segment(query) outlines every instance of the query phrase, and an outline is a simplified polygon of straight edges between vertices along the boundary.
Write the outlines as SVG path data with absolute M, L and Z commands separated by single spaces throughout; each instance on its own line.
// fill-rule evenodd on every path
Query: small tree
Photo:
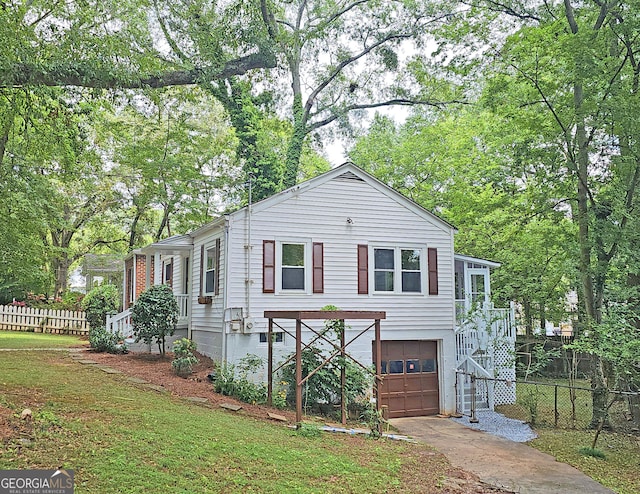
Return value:
M 200 360 L 193 354 L 196 350 L 196 344 L 188 338 L 182 338 L 174 343 L 173 349 L 174 353 L 174 359 L 172 362 L 172 367 L 178 376 L 185 377 L 192 373 L 193 365 L 197 364 Z
M 141 293 L 131 312 L 133 331 L 136 337 L 136 343 L 141 340 L 150 345 L 155 339 L 161 355 L 165 356 L 165 338 L 174 334 L 178 318 L 179 309 L 175 298 L 170 287 L 166 285 L 155 285 Z
M 92 289 L 83 299 L 81 305 L 85 313 L 86 320 L 89 324 L 91 329 L 103 328 L 106 324 L 106 318 L 108 314 L 117 312 L 120 302 L 120 296 L 116 286 L 109 284 L 103 284 Z

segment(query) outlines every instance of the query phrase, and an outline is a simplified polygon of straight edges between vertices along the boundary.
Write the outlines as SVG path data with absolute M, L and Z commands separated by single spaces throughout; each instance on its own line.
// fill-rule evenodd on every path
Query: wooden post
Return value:
M 344 320 L 340 320 L 341 324 L 340 344 L 341 346 L 341 356 L 342 360 L 341 365 L 341 421 L 342 425 L 346 425 L 346 395 L 345 391 L 346 381 L 346 371 L 345 367 L 346 363 L 345 356 L 345 324 Z
M 296 320 L 296 422 L 299 428 L 302 421 L 302 387 L 301 383 L 302 379 L 302 372 L 301 353 L 302 349 L 301 338 L 301 321 L 298 317 Z
M 375 368 L 376 366 L 375 388 L 376 410 L 377 416 L 380 417 L 381 411 L 380 395 L 381 377 L 381 346 L 380 335 L 381 331 L 380 324 L 380 319 L 375 319 L 375 329 L 376 361 Z M 383 427 L 382 420 L 378 420 L 378 432 L 381 436 L 383 432 Z
M 269 317 L 268 326 L 267 340 L 268 344 L 268 370 L 267 368 L 268 375 L 267 404 L 272 407 L 273 375 L 273 342 L 272 338 L 273 332 L 273 319 Z

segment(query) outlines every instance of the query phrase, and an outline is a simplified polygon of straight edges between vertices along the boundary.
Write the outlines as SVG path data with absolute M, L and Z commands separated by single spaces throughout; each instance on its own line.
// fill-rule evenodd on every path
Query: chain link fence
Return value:
M 488 389 L 507 386 L 515 388 L 515 400 L 506 404 L 496 404 L 494 410 L 506 416 L 523 421 L 537 427 L 552 427 L 566 429 L 587 429 L 591 427 L 593 412 L 593 393 L 587 381 L 582 380 L 570 384 L 568 379 L 517 380 L 513 381 L 502 379 L 473 376 L 475 382 L 473 386 L 476 394 Z M 640 433 L 640 393 L 609 391 L 607 401 L 609 406 L 607 427 L 617 432 Z M 470 411 L 473 415 L 473 405 L 478 409 L 485 408 L 486 400 L 479 397 L 474 400 L 469 400 L 472 406 Z

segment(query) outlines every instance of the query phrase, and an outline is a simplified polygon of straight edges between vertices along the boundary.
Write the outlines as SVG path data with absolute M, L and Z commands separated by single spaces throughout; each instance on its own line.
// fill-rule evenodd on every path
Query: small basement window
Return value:
M 275 332 L 273 333 L 272 334 L 274 343 L 283 343 L 284 339 L 284 333 L 282 332 Z M 268 333 L 264 332 L 260 333 L 259 334 L 259 342 L 262 343 L 267 343 Z

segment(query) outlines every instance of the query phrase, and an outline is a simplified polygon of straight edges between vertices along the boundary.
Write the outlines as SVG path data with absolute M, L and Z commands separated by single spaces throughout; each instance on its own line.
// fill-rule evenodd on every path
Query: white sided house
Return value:
M 389 417 L 451 413 L 464 406 L 464 393 L 456 392 L 456 370 L 494 365 L 483 349 L 464 339 L 464 353 L 456 349 L 463 333 L 473 332 L 467 310 L 464 327 L 456 323 L 456 315 L 465 299 L 486 297 L 485 309 L 489 307 L 489 268 L 495 264 L 477 259 L 453 256 L 454 227 L 351 164 L 346 164 L 257 203 L 221 217 L 187 235 L 172 237 L 132 253 L 125 263 L 125 312 L 109 320 L 110 329 L 128 333 L 128 310 L 144 287 L 157 283 L 170 283 L 179 302 L 181 317 L 177 337 L 187 336 L 196 342 L 199 351 L 217 361 L 235 363 L 250 353 L 267 359 L 267 311 L 316 311 L 330 304 L 344 311 L 386 312 L 386 318 L 381 321 L 381 366 L 384 377 L 380 400 L 389 407 Z M 348 347 L 348 352 L 364 364 L 372 364 L 374 331 L 368 331 Z M 274 363 L 295 352 L 295 339 L 275 327 Z M 365 329 L 374 321 L 346 320 L 347 341 Z M 295 335 L 295 320 L 277 320 L 277 324 Z M 311 340 L 308 330 L 303 330 L 303 341 Z

